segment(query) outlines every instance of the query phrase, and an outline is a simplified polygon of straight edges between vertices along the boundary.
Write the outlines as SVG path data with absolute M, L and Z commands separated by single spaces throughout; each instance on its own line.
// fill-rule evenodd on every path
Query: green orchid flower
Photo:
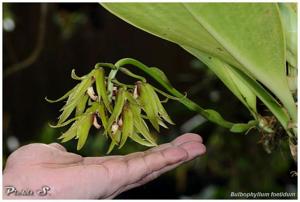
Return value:
M 63 143 L 73 139 L 78 139 L 77 148 L 79 150 L 83 147 L 86 142 L 91 126 L 102 131 L 104 136 L 111 140 L 108 152 L 109 154 L 117 145 L 119 149 L 123 147 L 128 139 L 148 147 L 157 146 L 156 141 L 149 128 L 146 122 L 150 122 L 154 129 L 158 131 L 160 126 L 168 128 L 165 123 L 174 124 L 161 103 L 157 91 L 168 99 L 172 97 L 150 85 L 143 77 L 136 75 L 127 69 L 123 68 L 116 69 L 114 65 L 106 63 L 98 63 L 91 72 L 81 77 L 76 75 L 75 70 L 72 70 L 71 77 L 80 82 L 63 96 L 56 100 L 45 99 L 49 102 L 58 102 L 67 99 L 66 103 L 61 110 L 62 112 L 56 125 L 49 125 L 55 128 L 65 126 L 71 124 L 70 128 L 59 137 Z M 124 84 L 115 79 L 117 70 L 138 80 L 134 85 Z M 105 76 L 105 72 L 103 67 L 108 67 L 112 69 L 108 77 Z M 75 110 L 75 117 L 69 118 Z

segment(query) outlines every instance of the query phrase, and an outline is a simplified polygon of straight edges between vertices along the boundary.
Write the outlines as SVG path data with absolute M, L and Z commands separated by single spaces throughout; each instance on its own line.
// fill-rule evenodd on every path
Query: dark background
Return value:
M 188 97 L 195 101 L 200 105 L 218 110 L 225 118 L 233 121 L 246 122 L 251 118 L 249 113 L 243 106 L 223 84 L 200 62 L 176 45 L 139 30 L 114 16 L 97 4 L 54 3 L 48 4 L 41 11 L 41 4 L 19 3 L 3 4 L 4 22 L 14 21 L 14 29 L 4 28 L 3 33 L 3 66 L 4 70 L 3 83 L 3 166 L 8 155 L 20 146 L 33 142 L 52 143 L 65 129 L 52 129 L 47 124 L 56 120 L 61 104 L 50 104 L 45 101 L 44 97 L 58 98 L 74 86 L 76 82 L 70 78 L 70 72 L 74 67 L 79 75 L 88 73 L 97 62 L 107 62 L 114 63 L 121 58 L 130 57 L 137 59 L 150 66 L 160 67 L 166 74 L 173 85 L 182 92 L 187 92 Z M 204 121 L 199 115 L 189 111 L 179 103 L 170 100 L 165 106 L 176 124 L 168 130 L 163 130 L 158 136 L 160 143 L 168 142 L 184 132 L 193 132 L 201 134 L 207 147 L 207 154 L 164 175 L 150 183 L 122 194 L 117 198 L 143 199 L 212 198 L 230 198 L 230 192 L 297 192 L 297 178 L 291 177 L 290 172 L 296 169 L 295 164 L 290 156 L 288 146 L 284 138 L 278 141 L 270 154 L 265 151 L 263 145 L 259 143 L 262 138 L 258 131 L 252 130 L 247 134 L 234 134 L 225 129 Z M 107 143 L 101 135 L 91 132 L 87 143 L 81 151 L 76 151 L 76 140 L 64 144 L 68 150 L 78 153 L 84 156 L 104 156 L 107 149 Z M 126 154 L 136 151 L 145 150 L 146 148 L 130 142 L 122 150 L 114 150 L 113 154 Z M 25 60 L 24 67 L 8 75 L 6 73 L 16 64 L 20 65 Z M 27 60 L 30 55 L 34 55 L 32 60 Z

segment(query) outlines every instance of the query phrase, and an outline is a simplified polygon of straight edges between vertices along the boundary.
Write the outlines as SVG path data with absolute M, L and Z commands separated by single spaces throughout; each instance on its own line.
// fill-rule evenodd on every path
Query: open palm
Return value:
M 202 143 L 202 139 L 199 135 L 193 134 L 186 134 L 177 138 L 173 141 L 148 150 L 144 152 L 138 152 L 123 156 L 91 157 L 85 157 L 72 153 L 67 152 L 65 148 L 59 144 L 53 143 L 48 145 L 37 143 L 27 145 L 20 148 L 10 155 L 7 162 L 3 177 L 4 183 L 4 198 L 36 198 L 85 199 L 112 198 L 125 191 L 144 184 L 156 178 L 163 173 L 170 170 L 187 161 L 191 160 L 205 152 L 205 147 Z M 13 186 L 19 191 L 22 189 L 30 189 L 35 193 L 30 196 L 21 196 L 16 193 L 7 194 L 8 191 L 7 186 Z M 45 196 L 37 194 L 35 190 L 38 190 L 47 185 L 50 189 Z

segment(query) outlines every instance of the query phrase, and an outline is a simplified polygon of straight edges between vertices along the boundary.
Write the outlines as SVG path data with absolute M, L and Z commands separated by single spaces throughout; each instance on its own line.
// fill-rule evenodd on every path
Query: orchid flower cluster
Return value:
M 135 74 L 123 67 L 116 70 L 114 64 L 104 63 L 98 63 L 91 72 L 81 77 L 77 76 L 72 69 L 71 77 L 76 80 L 80 81 L 76 86 L 59 99 L 55 100 L 46 99 L 50 103 L 66 100 L 65 105 L 60 109 L 61 113 L 58 119 L 57 125 L 49 125 L 55 128 L 65 126 L 71 124 L 68 130 L 62 134 L 59 138 L 62 142 L 66 142 L 74 138 L 78 139 L 77 150 L 80 150 L 84 145 L 87 139 L 91 126 L 103 131 L 103 135 L 112 140 L 108 152 L 109 153 L 117 146 L 121 149 L 129 138 L 138 143 L 149 147 L 157 145 L 155 139 L 151 133 L 147 123 L 152 125 L 155 130 L 159 131 L 160 126 L 167 128 L 166 122 L 170 124 L 174 124 L 162 104 L 164 101 L 159 98 L 157 92 L 166 97 L 166 101 L 170 98 L 177 99 L 161 91 L 148 83 L 145 78 Z M 133 85 L 129 85 L 119 82 L 115 77 L 118 70 L 138 80 Z M 109 67 L 112 69 L 109 76 L 105 76 L 105 67 Z M 76 115 L 72 118 L 69 118 L 74 114 Z

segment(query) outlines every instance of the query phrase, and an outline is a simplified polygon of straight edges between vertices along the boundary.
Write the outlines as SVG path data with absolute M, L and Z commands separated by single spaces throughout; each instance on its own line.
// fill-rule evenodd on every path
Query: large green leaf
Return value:
M 280 14 L 281 14 L 284 27 L 285 34 L 286 38 L 286 43 L 287 47 L 292 54 L 296 56 L 297 54 L 297 14 L 296 10 L 293 9 L 293 4 L 287 3 L 279 3 Z
M 274 3 L 178 3 L 105 3 L 103 6 L 119 17 L 137 27 L 160 37 L 176 43 L 182 46 L 190 47 L 218 58 L 231 65 L 238 68 L 251 77 L 256 79 L 263 84 L 277 96 L 286 108 L 294 121 L 297 119 L 297 112 L 296 107 L 288 86 L 285 69 L 285 41 L 279 12 L 278 5 Z
M 220 71 L 226 74 L 231 74 L 232 78 L 236 79 L 234 83 L 237 84 L 241 84 L 237 90 L 244 93 L 236 96 L 239 97 L 244 95 L 248 96 L 248 99 L 244 101 L 248 105 L 252 107 L 255 106 L 253 102 L 253 97 L 252 92 L 270 109 L 270 111 L 274 114 L 285 129 L 289 132 L 288 130 L 289 118 L 278 102 L 257 82 L 245 74 L 245 73 L 238 69 L 229 65 L 224 66 L 217 66 L 223 69 Z M 204 53 L 188 47 L 184 47 L 185 49 L 199 59 L 203 61 L 208 65 L 214 68 L 213 69 L 217 67 L 213 65 L 218 65 L 222 64 L 221 61 L 209 55 Z M 247 127 L 253 124 L 250 123 L 248 124 L 236 124 L 239 128 L 240 126 Z M 224 79 L 227 85 L 230 85 L 230 81 L 228 81 L 226 76 L 221 76 L 222 79 Z M 230 131 L 234 132 L 237 127 L 236 127 Z
M 279 3 L 279 7 L 282 21 L 283 21 L 283 26 L 285 34 L 286 42 L 286 59 L 292 67 L 297 68 L 297 44 L 298 46 L 297 39 L 297 11 L 292 7 L 296 5 L 297 4 L 289 3 Z
M 234 94 L 250 111 L 255 118 L 256 116 L 256 96 L 254 92 L 249 88 L 248 87 L 246 83 L 234 74 L 229 66 L 229 65 L 224 62 L 223 62 L 217 58 L 202 53 L 202 52 L 198 51 L 195 49 L 187 47 L 182 47 L 186 50 L 192 54 L 206 64 Z
M 145 31 L 167 40 L 180 44 L 199 49 L 204 52 L 207 52 L 217 57 L 221 57 L 226 61 L 234 64 L 238 67 L 239 63 L 226 51 L 221 49 L 222 45 L 209 34 L 205 29 L 192 15 L 190 11 L 186 9 L 184 5 L 180 3 L 101 3 L 104 7 L 117 16 L 129 23 Z M 196 6 L 201 4 L 192 4 Z

